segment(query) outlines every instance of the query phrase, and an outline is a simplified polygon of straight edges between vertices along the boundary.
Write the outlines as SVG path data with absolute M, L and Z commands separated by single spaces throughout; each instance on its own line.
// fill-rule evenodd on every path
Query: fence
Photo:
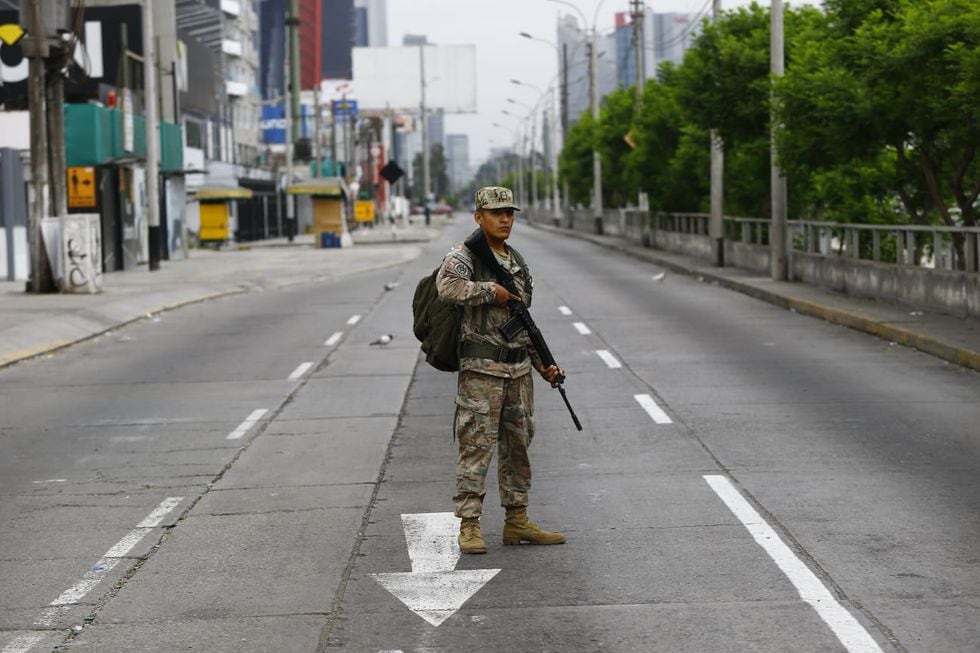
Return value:
M 789 265 L 793 280 L 819 285 L 846 293 L 965 316 L 980 317 L 980 227 L 937 227 L 917 225 L 846 224 L 811 221 L 788 221 L 787 228 L 790 246 Z M 601 219 L 596 219 L 589 210 L 572 210 L 557 218 L 530 210 L 527 217 L 533 222 L 549 224 L 576 231 L 621 237 L 637 244 L 711 261 L 713 249 L 708 233 L 709 215 L 699 213 L 651 213 L 630 209 L 605 210 Z M 726 265 L 766 275 L 770 269 L 770 221 L 756 218 L 726 217 L 724 223 Z

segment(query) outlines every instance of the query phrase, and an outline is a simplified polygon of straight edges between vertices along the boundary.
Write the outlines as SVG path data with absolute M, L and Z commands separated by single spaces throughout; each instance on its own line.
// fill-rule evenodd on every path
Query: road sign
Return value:
M 332 112 L 335 117 L 356 117 L 358 114 L 358 104 L 357 100 L 332 100 Z
M 95 176 L 95 167 L 68 167 L 67 172 L 68 193 L 67 202 L 68 208 L 93 208 L 97 207 Z
M 461 554 L 457 541 L 459 519 L 452 513 L 402 514 L 402 521 L 413 572 L 377 573 L 369 574 L 381 585 L 401 601 L 413 612 L 433 626 L 437 627 L 461 608 L 463 604 L 496 575 L 501 569 L 476 569 L 456 570 L 455 567 Z
M 374 202 L 370 200 L 361 200 L 355 202 L 355 222 L 373 222 L 375 218 Z
M 387 181 L 392 184 L 396 183 L 405 173 L 396 162 L 392 160 L 387 163 L 380 171 L 381 176 Z

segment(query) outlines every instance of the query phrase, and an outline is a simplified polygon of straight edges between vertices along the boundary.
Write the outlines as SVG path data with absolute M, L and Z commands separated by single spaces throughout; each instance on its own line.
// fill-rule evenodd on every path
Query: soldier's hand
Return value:
M 539 368 L 539 371 L 544 379 L 551 384 L 552 388 L 557 388 L 564 379 L 565 375 L 565 371 L 556 365 L 545 368 Z
M 497 306 L 504 306 L 509 301 L 515 300 L 516 301 L 521 301 L 519 297 L 508 291 L 505 287 L 498 283 L 495 286 L 495 291 L 494 304 Z

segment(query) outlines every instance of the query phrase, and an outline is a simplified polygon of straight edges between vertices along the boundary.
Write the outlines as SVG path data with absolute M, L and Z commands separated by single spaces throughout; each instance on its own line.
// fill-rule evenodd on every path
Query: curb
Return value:
M 0 370 L 16 363 L 60 350 L 82 342 L 96 338 L 108 332 L 145 319 L 152 314 L 162 313 L 186 306 L 220 298 L 250 292 L 247 287 L 237 287 L 228 290 L 213 292 L 153 307 L 142 311 L 138 314 L 121 319 L 101 329 L 94 330 L 80 337 L 57 339 L 44 343 L 6 353 L 0 354 Z
M 323 277 L 319 276 L 295 278 L 283 283 L 267 286 L 246 281 L 241 285 L 222 290 L 214 291 L 143 309 L 134 314 L 116 320 L 109 324 L 90 331 L 80 336 L 53 339 L 47 342 L 0 354 L 0 370 L 20 362 L 58 351 L 101 336 L 108 332 L 145 319 L 150 315 L 163 313 L 187 306 L 216 299 L 258 291 L 284 289 L 305 284 L 312 284 L 327 280 L 342 278 L 342 277 Z M 399 266 L 404 261 L 396 261 L 358 271 L 356 273 L 379 271 Z
M 545 225 L 527 223 L 532 227 L 573 237 L 655 264 L 674 272 L 711 281 L 729 290 L 735 291 L 780 307 L 869 334 L 916 349 L 922 352 L 961 366 L 980 371 L 980 352 L 950 342 L 934 336 L 895 325 L 860 312 L 835 307 L 792 296 L 786 296 L 755 287 L 699 268 L 685 265 L 659 257 L 655 253 L 639 252 L 632 248 L 614 243 L 608 243 L 593 238 L 589 235 Z

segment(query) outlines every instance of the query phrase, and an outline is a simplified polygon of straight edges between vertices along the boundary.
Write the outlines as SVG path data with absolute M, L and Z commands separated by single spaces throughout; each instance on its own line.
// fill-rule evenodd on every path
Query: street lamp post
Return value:
M 507 102 L 523 107 L 529 111 L 528 117 L 531 122 L 530 153 L 531 191 L 530 201 L 528 202 L 533 210 L 537 210 L 537 200 L 538 196 L 537 187 L 536 144 L 536 107 L 531 107 L 523 103 L 517 101 L 511 98 L 507 98 Z
M 585 16 L 577 6 L 565 0 L 549 0 L 549 1 L 568 6 L 575 10 L 582 19 L 583 23 L 588 30 L 590 96 L 591 110 L 594 126 L 598 125 L 599 117 L 599 105 L 597 75 L 597 21 L 599 11 L 605 0 L 600 0 L 595 10 L 593 20 L 590 28 Z M 597 233 L 602 233 L 602 219 L 603 209 L 601 156 L 593 138 L 593 194 L 592 209 Z
M 525 166 L 524 160 L 526 145 L 526 129 L 524 129 L 524 121 L 522 117 L 506 110 L 501 110 L 503 114 L 518 121 L 518 126 L 515 130 L 515 150 L 517 157 L 518 174 L 516 191 L 521 203 L 525 204 L 526 193 Z

